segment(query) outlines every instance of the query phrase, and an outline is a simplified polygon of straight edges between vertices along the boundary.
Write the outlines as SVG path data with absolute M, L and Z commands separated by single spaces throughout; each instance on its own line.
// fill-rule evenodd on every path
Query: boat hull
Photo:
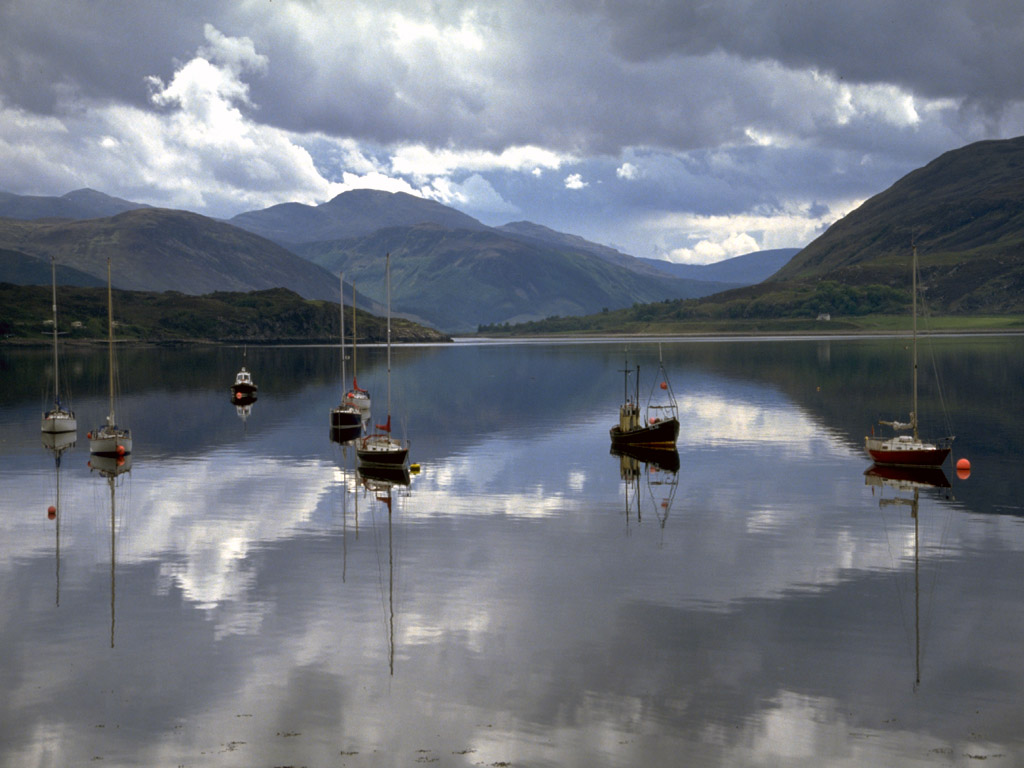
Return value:
M 132 438 L 129 430 L 111 429 L 106 427 L 89 435 L 90 447 L 90 453 L 97 456 L 116 457 L 129 455 L 132 451 Z
M 876 464 L 886 466 L 931 467 L 937 467 L 943 464 L 951 452 L 951 446 L 947 444 L 934 444 L 911 441 L 886 440 L 867 437 L 866 442 L 866 450 Z
M 387 435 L 374 434 L 362 438 L 356 442 L 356 453 L 361 464 L 385 467 L 396 467 L 404 465 L 408 457 L 408 445 Z
M 332 409 L 330 413 L 330 425 L 332 429 L 338 429 L 357 428 L 361 427 L 363 421 L 362 414 L 356 409 L 350 408 L 346 406 L 340 406 Z
M 679 423 L 677 419 L 669 418 L 655 423 L 629 430 L 623 430 L 617 425 L 611 428 L 610 433 L 611 441 L 613 446 L 653 447 L 675 447 L 679 432 Z
M 62 410 L 54 410 L 44 414 L 41 423 L 41 431 L 50 434 L 55 434 L 73 432 L 77 431 L 77 421 L 73 412 Z

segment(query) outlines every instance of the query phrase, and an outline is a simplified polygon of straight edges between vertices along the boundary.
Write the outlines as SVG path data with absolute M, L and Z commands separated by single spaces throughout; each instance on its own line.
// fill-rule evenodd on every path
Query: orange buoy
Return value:
M 125 449 L 123 445 L 117 445 L 116 452 L 119 457 L 124 456 L 125 452 Z
M 969 460 L 965 458 L 960 458 L 956 464 L 956 473 L 958 478 L 962 480 L 968 479 L 971 473 L 971 466 Z
M 239 400 L 242 398 L 242 394 L 240 391 L 235 393 L 235 397 L 238 401 Z
M 92 436 L 91 431 L 89 432 L 87 432 L 87 439 L 92 439 Z
M 662 390 L 667 390 L 667 382 L 663 382 L 665 381 L 661 382 L 660 386 Z
M 48 519 L 53 520 L 56 516 L 56 507 L 52 505 L 48 507 L 47 513 Z

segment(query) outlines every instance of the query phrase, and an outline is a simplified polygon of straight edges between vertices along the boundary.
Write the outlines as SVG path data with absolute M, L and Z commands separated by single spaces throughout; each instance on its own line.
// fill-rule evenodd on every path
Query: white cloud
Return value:
M 616 169 L 616 173 L 617 177 L 626 180 L 632 180 L 637 178 L 640 173 L 639 169 L 631 163 L 626 162 Z
M 407 175 L 422 181 L 434 176 L 447 176 L 459 171 L 507 171 L 537 173 L 539 169 L 556 169 L 565 163 L 571 161 L 570 157 L 534 146 L 520 146 L 510 147 L 499 153 L 480 150 L 432 150 L 422 145 L 406 145 L 396 149 L 391 156 L 391 171 L 397 174 Z
M 581 174 L 576 173 L 575 174 L 571 174 L 565 178 L 564 182 L 566 189 L 576 190 L 581 189 L 589 185 L 589 183 L 582 180 Z
M 708 264 L 755 251 L 787 247 L 806 244 L 833 222 L 858 206 L 862 200 L 843 201 L 824 211 L 808 205 L 793 205 L 772 214 L 748 214 L 708 216 L 670 213 L 648 221 L 660 242 L 683 241 L 684 245 L 663 248 L 671 261 L 695 264 Z
M 436 200 L 446 205 L 451 205 L 471 214 L 482 215 L 491 214 L 512 215 L 520 212 L 517 207 L 503 198 L 485 178 L 478 174 L 473 174 L 460 183 L 445 177 L 436 177 L 428 187 L 421 188 L 420 192 L 425 197 Z

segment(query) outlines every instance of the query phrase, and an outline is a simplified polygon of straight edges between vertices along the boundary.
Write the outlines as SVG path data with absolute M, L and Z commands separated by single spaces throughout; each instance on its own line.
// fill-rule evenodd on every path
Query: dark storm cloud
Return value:
M 694 238 L 749 243 L 748 230 L 721 217 L 789 218 L 771 245 L 800 245 L 834 217 L 940 154 L 973 141 L 1024 133 L 1024 73 L 1016 63 L 1024 44 L 1024 6 L 1000 2 L 782 2 L 543 2 L 527 0 L 490 4 L 462 1 L 369 3 L 302 0 L 184 4 L 167 0 L 125 5 L 48 0 L 0 0 L 0 189 L 21 194 L 60 194 L 84 185 L 130 199 L 224 216 L 289 200 L 318 203 L 346 189 L 362 186 L 419 193 L 479 216 L 525 218 L 633 250 L 650 247 L 691 259 Z M 651 222 L 664 215 L 702 218 L 699 237 L 678 222 L 652 234 Z
M 1019 65 L 1019 54 L 1024 46 L 1024 6 L 999 0 L 958 0 L 936 3 L 925 0 L 846 2 L 821 2 L 817 0 L 777 0 L 770 2 L 731 0 L 711 3 L 668 0 L 643 4 L 642 10 L 631 4 L 610 3 L 601 8 L 612 26 L 615 49 L 632 61 L 649 61 L 675 55 L 703 55 L 719 50 L 745 59 L 777 61 L 790 68 L 823 70 L 854 83 L 893 83 L 929 97 L 967 97 L 993 103 L 1019 98 L 1024 90 L 1024 74 Z

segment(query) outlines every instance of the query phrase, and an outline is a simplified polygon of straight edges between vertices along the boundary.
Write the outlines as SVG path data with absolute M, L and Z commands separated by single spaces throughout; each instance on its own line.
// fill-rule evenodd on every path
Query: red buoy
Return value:
M 235 397 L 238 401 L 239 400 L 242 398 L 242 394 L 239 390 L 239 392 L 236 392 Z
M 971 475 L 971 466 L 969 460 L 965 458 L 960 458 L 956 464 L 956 472 L 958 479 L 965 480 Z
M 667 390 L 667 382 L 663 382 L 665 381 L 661 382 L 660 386 L 662 390 Z
M 47 513 L 48 519 L 53 520 L 56 516 L 56 507 L 52 505 L 48 507 Z
M 124 456 L 125 452 L 125 449 L 123 445 L 117 445 L 116 452 L 119 457 Z

